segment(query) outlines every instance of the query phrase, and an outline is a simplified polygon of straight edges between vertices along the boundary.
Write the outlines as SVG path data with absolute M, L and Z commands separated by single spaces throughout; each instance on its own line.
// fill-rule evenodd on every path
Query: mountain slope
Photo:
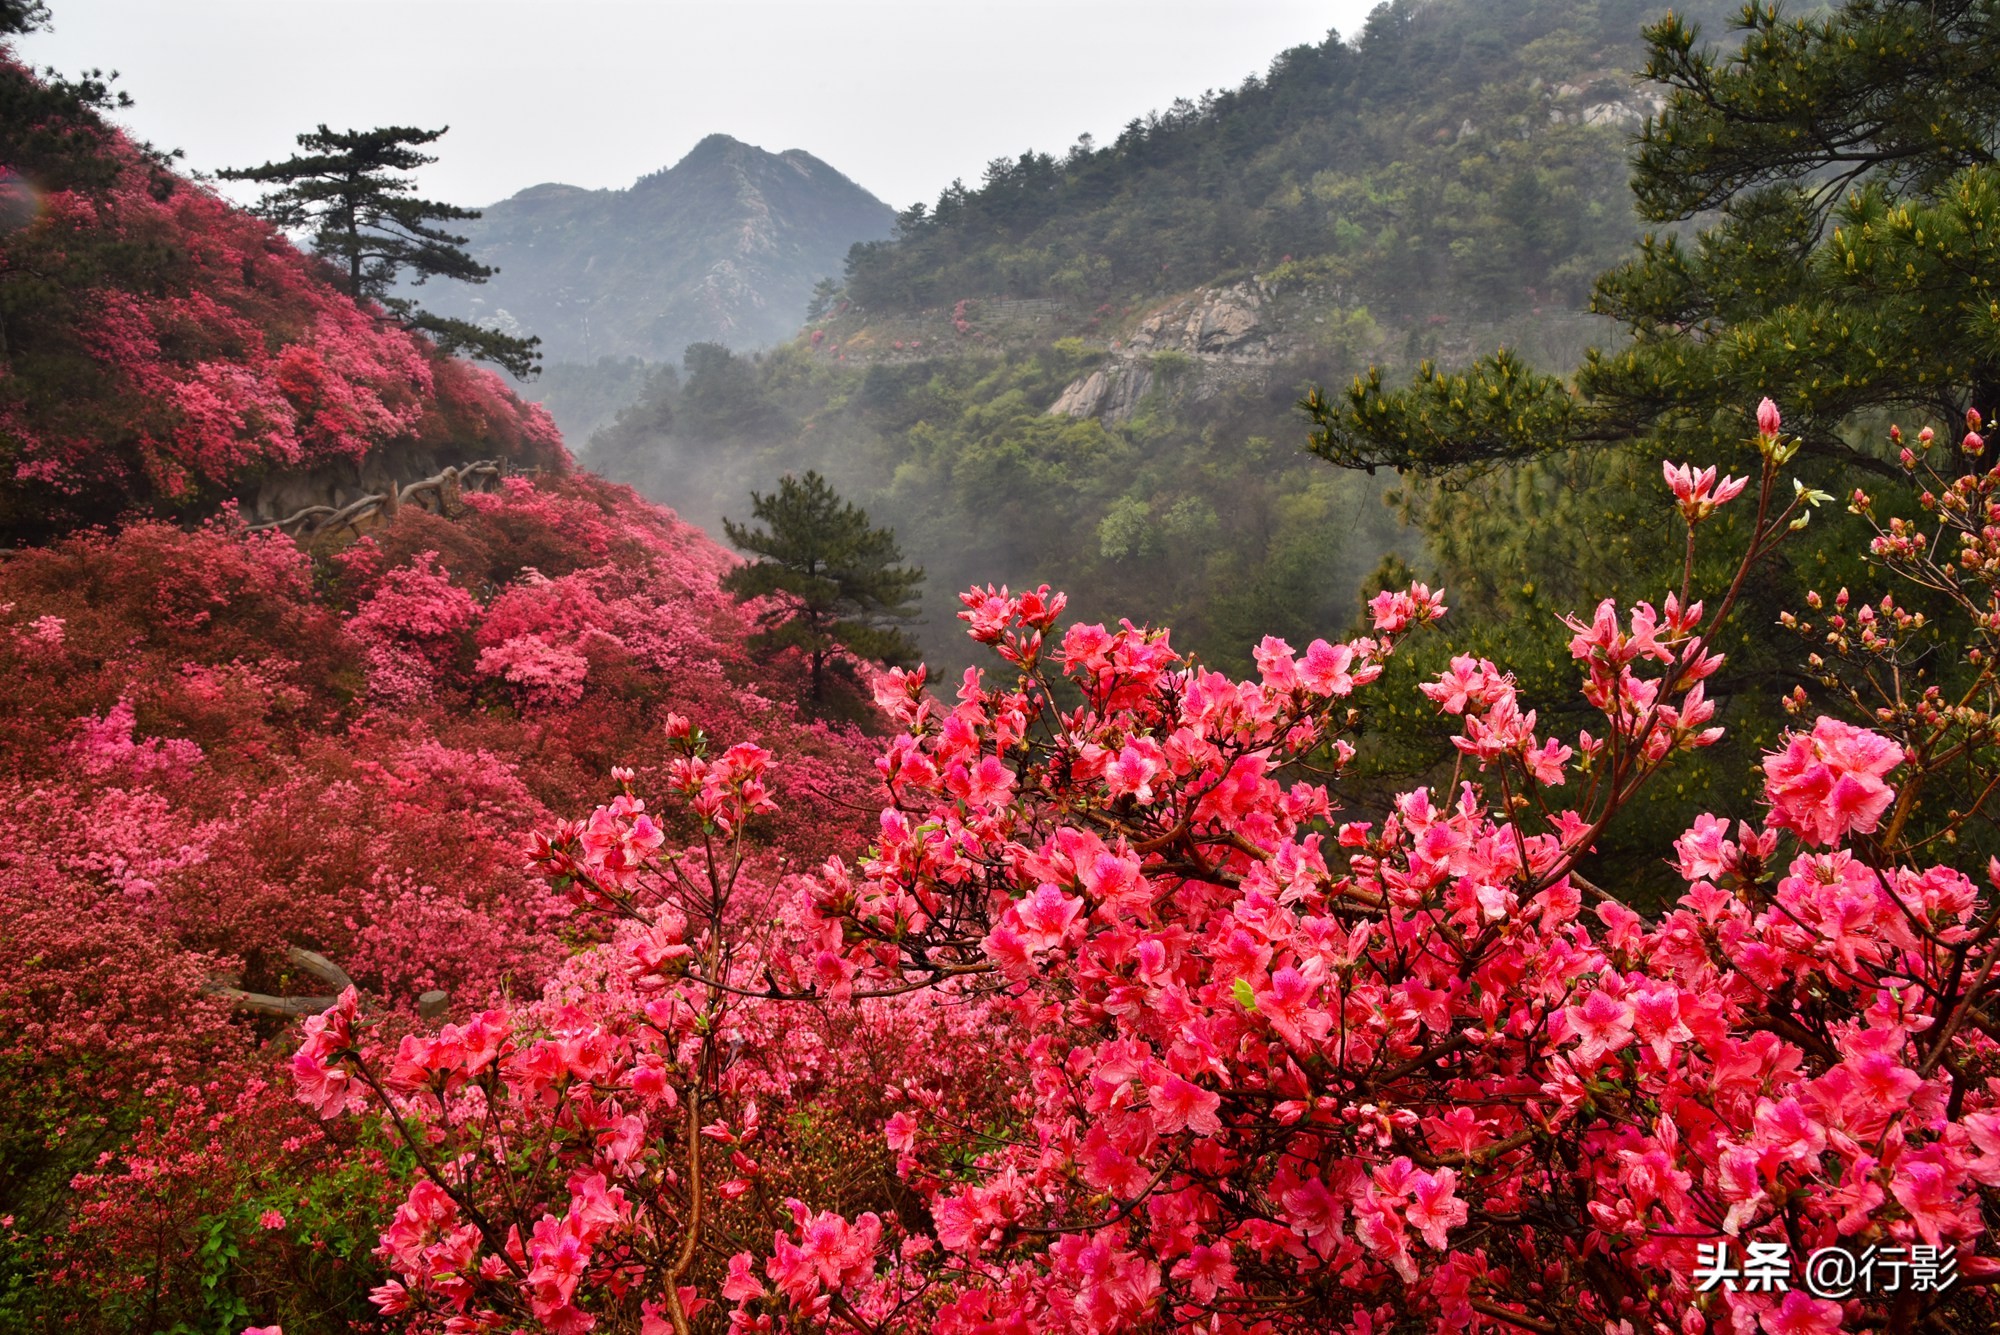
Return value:
M 302 1002 L 352 981 L 386 1030 L 414 1026 L 419 1008 L 461 1018 L 504 997 L 533 993 L 578 942 L 560 900 L 523 873 L 524 836 L 605 797 L 617 763 L 653 779 L 672 759 L 660 723 L 673 710 L 719 736 L 765 738 L 791 760 L 772 780 L 790 813 L 759 824 L 757 857 L 810 862 L 867 794 L 870 775 L 858 732 L 799 716 L 788 671 L 748 658 L 749 618 L 719 586 L 735 559 L 671 512 L 575 470 L 547 417 L 487 373 L 436 354 L 327 284 L 319 265 L 104 122 L 101 98 L 33 75 L 0 48 L 0 309 L 0 521 L 13 545 L 0 563 L 0 1118 L 0 1332 L 241 1331 L 255 1314 L 299 1335 L 377 1328 L 367 1291 L 383 1277 L 371 1249 L 382 1204 L 413 1168 L 402 1148 L 301 1112 L 282 1062 Z M 490 493 L 441 488 L 433 509 L 405 501 L 305 541 L 247 524 L 232 500 L 287 510 L 470 459 L 498 460 L 507 474 Z
M 741 350 L 783 341 L 797 332 L 815 283 L 840 271 L 851 244 L 887 236 L 894 216 L 890 208 L 821 160 L 796 148 L 775 154 L 716 133 L 705 138 L 674 167 L 643 178 L 628 189 L 594 191 L 557 184 L 538 185 L 487 208 L 482 219 L 465 225 L 472 253 L 501 272 L 482 288 L 423 295 L 442 313 L 503 323 L 540 336 L 549 363 L 586 362 L 607 356 L 674 362 L 689 343 L 712 340 Z
M 1658 102 L 1626 73 L 1640 60 L 1639 30 L 1666 6 L 1658 0 L 1395 0 L 1378 7 L 1357 36 L 1281 52 L 1265 74 L 1131 121 L 1114 142 L 1098 148 L 1085 137 L 1061 157 L 1039 152 L 990 164 L 977 186 L 955 182 L 935 203 L 899 213 L 896 239 L 856 252 L 847 295 L 871 312 L 919 310 L 970 297 L 1053 298 L 1086 308 L 1107 300 L 1153 299 L 1197 285 L 1309 262 L 1352 303 L 1479 315 L 1532 306 L 1581 305 L 1597 268 L 1620 253 L 1631 231 L 1621 142 Z M 1682 0 L 1678 12 L 1711 21 L 1733 8 L 1724 0 Z
M 302 499 L 339 505 L 363 474 L 406 483 L 446 465 L 488 459 L 561 471 L 569 459 L 547 414 L 515 399 L 491 373 L 439 356 L 428 343 L 350 301 L 325 280 L 321 266 L 267 226 L 183 177 L 103 121 L 91 87 L 38 79 L 0 47 L 0 339 L 0 540 L 32 540 L 132 513 L 196 517 L 233 496 L 250 504 L 281 474 L 311 476 Z
M 1308 425 L 1293 407 L 1308 385 L 1342 386 L 1373 362 L 1401 375 L 1426 358 L 1455 361 L 1503 343 L 1548 364 L 1572 364 L 1603 328 L 1586 310 L 1591 277 L 1623 255 L 1638 229 L 1626 185 L 1626 140 L 1654 103 L 1624 72 L 1641 60 L 1640 25 L 1664 6 L 1651 0 L 1402 0 L 1380 7 L 1359 36 L 1287 51 L 1245 85 L 1135 121 L 1113 144 L 992 164 L 984 181 L 899 216 L 897 238 L 855 250 L 843 293 L 795 344 L 752 365 L 704 359 L 656 379 L 645 399 L 586 447 L 594 466 L 663 498 L 700 522 L 736 516 L 783 471 L 815 468 L 899 536 L 910 559 L 931 571 L 924 645 L 940 665 L 962 663 L 951 595 L 969 581 L 1065 587 L 1085 616 L 1165 621 L 1209 660 L 1244 669 L 1266 632 L 1309 643 L 1354 616 L 1356 591 L 1387 556 L 1419 560 L 1421 540 L 1380 503 L 1390 480 L 1337 472 L 1302 454 Z M 1725 0 L 1699 0 L 1696 9 L 1713 19 Z

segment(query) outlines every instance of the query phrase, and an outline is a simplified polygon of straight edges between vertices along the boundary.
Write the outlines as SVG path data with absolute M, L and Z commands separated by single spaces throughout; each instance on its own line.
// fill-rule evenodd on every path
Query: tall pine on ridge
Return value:
M 417 197 L 406 174 L 437 159 L 418 150 L 448 132 L 404 127 L 333 131 L 325 125 L 296 137 L 303 152 L 283 161 L 221 172 L 222 178 L 275 185 L 255 210 L 280 228 L 310 231 L 312 248 L 340 269 L 348 295 L 377 302 L 404 326 L 426 333 L 448 354 L 463 354 L 490 361 L 523 379 L 538 368 L 537 338 L 517 338 L 459 319 L 431 314 L 394 290 L 406 272 L 417 286 L 434 277 L 481 284 L 497 272 L 462 249 L 467 239 L 435 224 L 476 219 L 481 212 Z

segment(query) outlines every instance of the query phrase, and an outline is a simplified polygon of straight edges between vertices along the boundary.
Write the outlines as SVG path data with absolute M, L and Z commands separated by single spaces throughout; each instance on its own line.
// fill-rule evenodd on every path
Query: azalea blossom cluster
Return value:
M 1767 759 L 1762 823 L 1702 817 L 1674 844 L 1679 902 L 1649 918 L 1588 874 L 1592 844 L 1646 781 L 1719 736 L 1710 646 L 1752 567 L 1818 500 L 1778 501 L 1775 409 L 1747 550 L 1735 580 L 1711 602 L 1687 587 L 1572 622 L 1581 698 L 1597 721 L 1560 737 L 1543 728 L 1499 666 L 1463 656 L 1421 689 L 1451 730 L 1457 772 L 1374 813 L 1348 811 L 1339 796 L 1364 698 L 1402 638 L 1444 613 L 1441 595 L 1417 585 L 1371 603 L 1372 634 L 1257 651 L 1259 678 L 1240 682 L 1179 658 L 1167 635 L 1129 625 L 1060 627 L 1061 595 L 975 589 L 964 597 L 969 631 L 1006 664 L 1001 684 L 969 672 L 948 706 L 918 672 L 884 674 L 877 703 L 898 725 L 877 766 L 886 802 L 865 855 L 831 861 L 752 915 L 731 916 L 719 869 L 771 764 L 760 747 L 706 760 L 697 732 L 671 786 L 696 803 L 699 838 L 680 843 L 631 794 L 537 845 L 536 857 L 575 900 L 621 919 L 620 942 L 586 957 L 605 988 L 581 1029 L 577 992 L 513 1025 L 515 1049 L 479 1074 L 448 1064 L 416 1098 L 385 1082 L 383 1100 L 446 1129 L 435 1169 L 386 1242 L 403 1288 L 469 1329 L 525 1314 L 550 1329 L 692 1329 L 704 1302 L 721 1300 L 732 1331 L 1103 1332 L 1166 1329 L 1831 1334 L 1988 1321 L 1986 1219 L 2000 1205 L 2000 1060 L 1991 897 L 1969 876 L 1898 840 L 1892 817 L 1919 754 L 1889 735 L 1833 716 L 1813 720 Z M 864 1210 L 757 1190 L 771 1163 L 752 1149 L 762 1124 L 720 1071 L 786 1030 L 782 1016 L 958 1007 L 1006 1049 L 962 1050 L 959 1064 L 1004 1070 L 1003 1090 L 905 1092 L 879 1126 L 896 1178 L 921 1207 L 893 1195 Z M 1697 1284 L 1696 1267 L 1718 1245 L 1803 1256 L 1830 1246 L 1936 1248 L 1962 1277 L 1953 1289 L 1837 1300 L 1779 1287 Z M 532 1230 L 486 1231 L 469 1214 L 481 1182 L 545 1153 L 569 1190 L 547 1196 Z M 767 1243 L 752 1231 L 715 1225 L 696 1190 L 702 1143 L 729 1151 L 711 1209 L 762 1212 Z M 1667 472 L 1692 536 L 1713 511 L 1747 489 Z M 678 1265 L 679 1256 L 751 1232 L 725 1268 Z M 576 1285 L 533 1296 L 558 1246 Z M 508 1156 L 481 1149 L 468 1128 L 492 1124 Z M 696 1100 L 735 1107 L 697 1132 Z M 349 1049 L 345 1059 L 365 1081 L 377 1059 Z
M 1994 793 L 1990 761 L 2000 733 L 2000 491 L 2000 469 L 1966 470 L 1962 463 L 1983 453 L 1982 415 L 1972 408 L 1955 452 L 1928 426 L 1917 433 L 1913 450 L 1899 427 L 1890 427 L 1890 441 L 1919 489 L 1916 514 L 1894 512 L 1858 487 L 1849 498 L 1849 511 L 1861 515 L 1875 531 L 1870 552 L 1905 588 L 1859 599 L 1844 587 L 1829 596 L 1811 590 L 1804 605 L 1781 619 L 1807 646 L 1806 668 L 1821 685 L 1888 738 L 1908 760 L 1907 777 L 1886 817 L 1892 838 L 1930 839 L 1949 836 L 1987 810 Z
M 1763 827 L 1702 818 L 1675 847 L 1686 897 L 1651 922 L 1587 879 L 1578 865 L 1605 824 L 1672 755 L 1718 739 L 1704 685 L 1721 663 L 1705 646 L 1741 589 L 1742 571 L 1711 613 L 1684 586 L 1655 607 L 1602 605 L 1570 645 L 1603 731 L 1546 739 L 1494 664 L 1462 658 L 1422 690 L 1459 729 L 1453 741 L 1475 773 L 1403 795 L 1380 822 L 1341 821 L 1317 783 L 1264 777 L 1343 758 L 1340 741 L 1268 707 L 1274 694 L 1321 689 L 1284 647 L 1266 642 L 1261 682 L 1232 688 L 1240 712 L 1210 721 L 1213 682 L 1139 654 L 1158 642 L 1127 629 L 1125 654 L 1062 659 L 1090 705 L 1062 714 L 1026 659 L 1045 631 L 1038 606 L 1010 620 L 970 597 L 973 630 L 1025 665 L 1017 690 L 987 693 L 968 681 L 958 709 L 938 719 L 908 692 L 885 700 L 910 731 L 894 745 L 897 805 L 859 875 L 830 872 L 820 905 L 844 925 L 852 965 L 867 983 L 972 970 L 971 933 L 1039 1036 L 1029 1047 L 1033 1124 L 951 1182 L 948 1168 L 979 1148 L 949 1127 L 894 1129 L 904 1161 L 934 1156 L 943 1330 L 1121 1330 L 1151 1320 L 1215 1329 L 1371 1329 L 1419 1314 L 1437 1329 L 1756 1330 L 1792 1335 L 1892 1319 L 1884 1299 L 1837 1303 L 1800 1292 L 1699 1291 L 1690 1281 L 1700 1242 L 1933 1246 L 1959 1255 L 1965 1275 L 1993 1273 L 1978 1248 L 1999 1181 L 1990 1025 L 1995 917 L 1974 882 L 1878 838 L 1907 750 L 1888 736 L 1823 717 L 1768 759 Z M 1773 505 L 1779 421 L 1767 404 L 1759 428 L 1770 447 L 1745 570 L 1823 499 L 1799 487 L 1789 507 Z M 997 814 L 925 776 L 1023 756 L 987 787 L 1011 795 Z M 1745 487 L 1667 470 L 1690 531 Z M 1093 764 L 1099 754 L 1135 759 L 1146 790 Z M 1241 793 L 1246 760 L 1262 782 L 1241 807 L 1218 800 Z M 1148 747 L 1189 759 L 1155 779 Z M 1375 605 L 1377 628 L 1399 625 L 1393 594 Z M 1128 695 L 1091 689 L 1101 665 Z
M 13 1097 L 0 1102 L 0 1141 L 19 1149 L 9 1256 L 37 1281 L 26 1322 L 54 1326 L 72 1309 L 117 1327 L 219 1329 L 240 1302 L 268 1325 L 327 1310 L 369 1313 L 366 1291 L 387 1277 L 366 1248 L 339 1251 L 407 1193 L 412 1162 L 393 1135 L 357 1117 L 326 1122 L 294 1098 L 289 1046 L 271 1047 L 296 1021 L 246 1009 L 232 995 L 300 1000 L 341 990 L 292 963 L 294 946 L 324 955 L 357 984 L 362 1029 L 394 1052 L 424 993 L 441 990 L 454 1025 L 542 989 L 582 943 L 610 935 L 587 922 L 571 930 L 564 898 L 523 864 L 522 835 L 606 798 L 614 759 L 664 787 L 680 752 L 656 722 L 673 709 L 762 739 L 787 754 L 746 848 L 761 860 L 803 864 L 862 827 L 852 812 L 869 796 L 869 753 L 847 729 L 801 718 L 740 648 L 749 628 L 717 585 L 731 559 L 698 532 L 626 491 L 586 477 L 541 475 L 474 496 L 454 519 L 409 508 L 333 557 L 317 561 L 287 537 L 224 518 L 192 530 L 144 522 L 18 552 L 0 568 L 0 704 L 8 739 L 0 755 L 0 1053 Z M 865 1212 L 859 1188 L 824 1189 L 869 1165 L 855 1137 L 880 1145 L 874 1124 L 791 1155 L 780 1190 Z M 485 648 L 538 638 L 589 661 L 573 698 L 536 698 L 478 663 Z M 768 1085 L 807 1089 L 828 1049 L 868 1054 L 871 1043 L 796 1042 L 801 1072 Z M 408 693 L 378 690 L 379 650 L 408 665 Z M 879 1087 L 857 1104 L 892 1116 Z M 331 1106 L 350 1106 L 352 1086 L 324 1091 Z
M 712 755 L 702 730 L 671 712 L 663 729 L 674 754 L 661 773 L 675 809 L 656 813 L 628 787 L 584 818 L 532 839 L 530 860 L 581 909 L 615 924 L 608 943 L 573 960 L 534 1007 L 486 1010 L 432 1034 L 373 1035 L 355 992 L 307 1023 L 293 1066 L 301 1098 L 328 1119 L 372 1101 L 391 1110 L 423 1172 L 383 1236 L 378 1254 L 396 1276 L 373 1295 L 383 1314 L 466 1329 L 590 1330 L 609 1314 L 643 1332 L 685 1331 L 720 1296 L 763 1293 L 740 1251 L 725 1277 L 713 1254 L 722 1238 L 772 1251 L 763 1275 L 787 1301 L 808 1309 L 871 1276 L 885 1227 L 875 1213 L 808 1215 L 786 1184 L 825 1183 L 827 1160 L 799 1139 L 799 1117 L 839 1115 L 908 1098 L 936 1111 L 966 1104 L 967 1075 L 946 1070 L 955 1041 L 990 1041 L 982 1011 L 914 1003 L 869 1018 L 868 1035 L 835 1037 L 836 1022 L 792 1003 L 804 995 L 795 969 L 811 902 L 787 886 L 747 837 L 750 823 L 775 811 L 764 748 L 741 742 Z M 796 1231 L 757 1232 L 782 1198 Z M 938 1057 L 928 1063 L 883 1048 L 927 1040 Z M 842 1143 L 856 1165 L 885 1159 L 879 1147 Z M 879 1072 L 890 1063 L 908 1087 L 883 1091 Z M 855 1097 L 851 1084 L 862 1070 L 876 1086 Z M 843 1307 L 880 1302 L 840 1293 Z

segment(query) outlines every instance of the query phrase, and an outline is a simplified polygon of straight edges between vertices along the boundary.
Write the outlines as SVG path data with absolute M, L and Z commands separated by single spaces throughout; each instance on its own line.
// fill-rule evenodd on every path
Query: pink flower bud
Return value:
M 1766 397 L 1761 400 L 1757 412 L 1757 423 L 1760 434 L 1768 438 L 1774 438 L 1778 435 L 1781 425 L 1781 417 L 1777 406 L 1771 398 Z
M 1976 456 L 1983 451 L 1985 442 L 1977 432 L 1968 431 L 1962 442 L 1962 451 L 1969 456 Z

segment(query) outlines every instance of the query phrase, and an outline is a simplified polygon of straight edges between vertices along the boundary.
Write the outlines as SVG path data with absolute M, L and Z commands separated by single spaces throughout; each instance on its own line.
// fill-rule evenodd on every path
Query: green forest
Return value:
M 1592 279 L 1619 259 L 1640 233 L 1626 181 L 1627 142 L 1650 105 L 1629 74 L 1640 62 L 1641 3 L 1488 5 L 1442 1 L 1381 6 L 1358 37 L 1282 53 L 1266 76 L 1132 123 L 1115 144 L 993 162 L 981 183 L 901 213 L 895 241 L 858 245 L 797 341 L 755 358 L 704 345 L 656 374 L 637 403 L 583 445 L 588 461 L 711 526 L 784 470 L 817 469 L 895 530 L 932 576 L 923 644 L 934 655 L 956 654 L 950 591 L 976 578 L 1085 588 L 1092 611 L 1170 622 L 1209 660 L 1241 667 L 1257 637 L 1343 622 L 1381 558 L 1418 556 L 1422 538 L 1386 505 L 1390 479 L 1343 476 L 1312 463 L 1297 402 L 1311 385 L 1341 386 L 1372 364 L 1405 375 L 1427 357 L 1464 358 L 1504 343 L 1558 367 L 1616 330 L 1587 314 Z M 1215 357 L 1164 339 L 1138 359 L 1127 346 L 1144 319 L 1183 296 L 1240 285 L 1255 293 L 1261 325 L 1247 347 Z M 1145 388 L 1115 414 L 1049 416 L 1065 388 L 1103 367 Z
M 978 186 L 955 183 L 934 203 L 899 213 L 896 240 L 859 246 L 848 261 L 847 296 L 877 313 L 949 304 L 964 296 L 1053 297 L 1084 307 L 1146 298 L 1253 273 L 1328 283 L 1344 305 L 1367 305 L 1381 317 L 1499 318 L 1534 307 L 1583 306 L 1592 280 L 1634 237 L 1625 188 L 1624 144 L 1640 117 L 1601 110 L 1634 105 L 1639 29 L 1659 8 L 1645 0 L 1540 0 L 1496 5 L 1457 0 L 1400 0 L 1377 7 L 1358 34 L 1280 53 L 1264 76 L 1133 119 L 1109 146 L 1081 140 L 1064 153 L 1034 152 L 989 163 Z M 1677 11 L 1712 26 L 1735 6 L 1700 0 Z

